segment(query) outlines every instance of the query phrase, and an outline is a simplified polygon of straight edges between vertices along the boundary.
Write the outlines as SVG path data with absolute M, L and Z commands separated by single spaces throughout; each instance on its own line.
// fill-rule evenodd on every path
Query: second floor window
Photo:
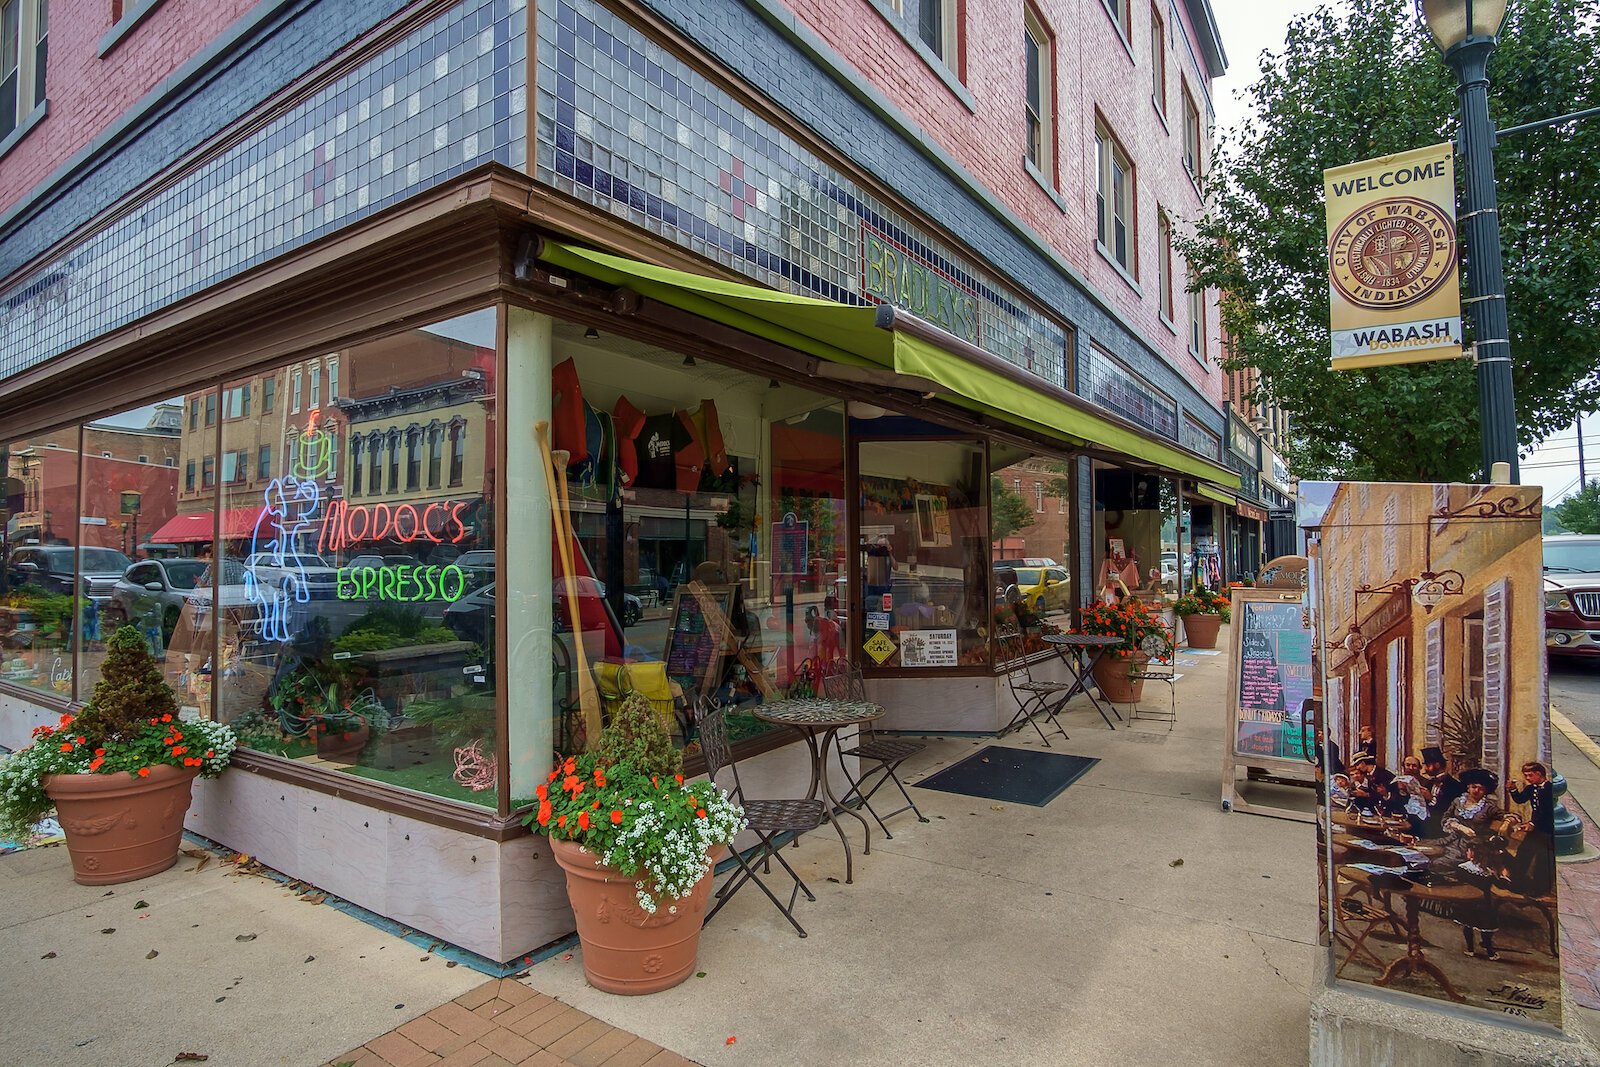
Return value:
M 202 488 L 209 489 L 215 485 L 215 462 L 212 457 L 208 456 L 202 460 Z
M 1051 163 L 1052 151 L 1052 52 L 1051 39 L 1031 9 L 1024 9 L 1024 45 L 1026 89 L 1025 108 L 1027 160 L 1050 180 L 1054 180 Z
M 262 412 L 267 415 L 273 412 L 275 405 L 276 383 L 275 375 L 269 375 L 263 380 L 262 403 Z
M 297 367 L 292 374 L 291 397 L 291 413 L 297 413 L 301 410 L 302 394 L 302 371 Z
M 45 100 L 48 28 L 48 0 L 0 0 L 0 139 L 10 134 Z
M 337 401 L 339 393 L 339 363 L 337 359 L 330 359 L 327 364 L 327 374 L 328 378 L 327 399 L 329 404 L 333 404 Z
M 1203 156 L 1201 128 L 1199 111 L 1192 97 L 1185 87 L 1183 94 L 1183 133 L 1184 137 L 1183 160 L 1185 170 L 1197 181 L 1202 177 Z
M 196 463 L 192 458 L 186 462 L 185 469 L 185 490 L 193 492 L 196 486 Z
M 1190 332 L 1188 347 L 1191 355 L 1203 361 L 1204 357 L 1205 325 L 1204 292 L 1192 290 L 1189 294 Z
M 442 428 L 435 426 L 428 431 L 427 485 L 430 489 L 439 487 L 441 478 L 443 453 L 443 432 Z
M 907 0 L 916 19 L 914 29 L 917 37 L 948 66 L 953 66 L 952 62 L 955 33 L 955 0 Z
M 248 384 L 227 389 L 224 395 L 223 413 L 225 418 L 238 418 L 250 415 L 251 388 Z
M 309 380 L 310 386 L 309 403 L 311 408 L 319 408 L 321 401 L 321 369 L 319 364 L 312 363 L 309 368 Z
M 1170 322 L 1174 314 L 1172 279 L 1172 239 L 1171 224 L 1165 213 L 1159 210 L 1157 215 L 1158 233 L 1158 286 L 1161 315 Z
M 217 396 L 215 392 L 207 392 L 205 399 L 205 425 L 210 426 L 215 424 L 217 413 Z
M 1125 42 L 1131 41 L 1131 0 L 1102 0 L 1107 12 L 1111 17 L 1118 33 Z
M 374 434 L 369 440 L 368 492 L 372 495 L 379 495 L 382 491 L 382 443 L 380 438 Z
M 272 478 L 272 446 L 268 444 L 259 445 L 258 458 L 258 466 L 257 477 L 261 480 L 266 480 Z
M 1164 24 L 1157 8 L 1152 4 L 1151 13 L 1151 56 L 1152 98 L 1159 113 L 1165 117 L 1167 109 L 1166 90 L 1166 48 Z
M 407 432 L 406 439 L 407 456 L 406 461 L 406 490 L 411 491 L 418 489 L 420 484 L 421 464 L 421 432 L 417 430 Z
M 1133 167 L 1127 156 L 1108 131 L 1102 128 L 1097 131 L 1098 181 L 1097 200 L 1098 213 L 1097 240 L 1111 258 L 1130 274 L 1136 274 L 1135 249 L 1135 221 L 1133 203 Z
M 362 462 L 362 456 L 364 441 L 360 436 L 352 436 L 350 443 L 351 452 L 350 463 L 350 496 L 359 497 L 362 492 L 363 469 Z
M 466 429 L 464 425 L 457 424 L 451 427 L 451 441 L 449 479 L 449 485 L 454 487 L 463 485 L 466 442 Z

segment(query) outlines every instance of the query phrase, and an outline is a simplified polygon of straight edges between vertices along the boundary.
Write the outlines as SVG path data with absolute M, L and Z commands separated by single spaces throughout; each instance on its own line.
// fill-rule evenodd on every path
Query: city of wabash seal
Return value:
M 1332 283 L 1349 302 L 1367 308 L 1393 309 L 1419 302 L 1435 291 L 1452 273 L 1456 257 L 1455 223 L 1435 205 L 1416 198 L 1400 197 L 1376 202 L 1352 214 L 1333 232 L 1330 242 L 1330 275 Z

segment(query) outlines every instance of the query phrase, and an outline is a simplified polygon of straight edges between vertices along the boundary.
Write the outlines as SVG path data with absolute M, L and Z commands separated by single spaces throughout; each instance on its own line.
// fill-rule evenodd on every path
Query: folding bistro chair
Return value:
M 1042 712 L 1065 740 L 1070 738 L 1056 716 L 1069 698 L 1073 687 L 1071 683 L 1062 681 L 1036 681 L 1031 677 L 1021 632 L 1007 627 L 998 633 L 1002 669 L 1006 671 L 1007 683 L 1019 707 L 1013 718 L 1000 732 L 1001 737 L 1019 728 L 1025 723 L 1032 724 L 1047 747 L 1051 744 L 1034 716 Z
M 731 852 L 739 868 L 717 892 L 717 902 L 705 918 L 707 923 L 748 882 L 753 881 L 784 915 L 802 938 L 808 935 L 792 914 L 799 894 L 803 890 L 808 900 L 815 901 L 815 895 L 783 857 L 774 839 L 782 833 L 798 834 L 818 828 L 824 819 L 824 802 L 813 799 L 776 800 L 768 799 L 749 799 L 745 795 L 727 737 L 726 709 L 709 700 L 703 700 L 700 707 L 699 736 L 709 778 L 714 782 L 723 767 L 731 769 L 734 783 L 730 796 L 743 807 L 748 828 L 758 836 L 759 844 L 751 858 L 734 848 Z M 795 883 L 788 904 L 783 904 L 756 872 L 758 862 L 770 874 L 774 858 Z
M 930 822 L 921 813 L 898 776 L 897 769 L 905 760 L 926 748 L 923 742 L 888 736 L 877 732 L 871 723 L 861 723 L 854 748 L 839 749 L 841 767 L 852 786 L 840 800 L 841 806 L 847 805 L 852 797 L 858 797 L 888 838 L 893 839 L 883 820 L 907 810 L 913 811 L 920 822 Z M 822 678 L 821 695 L 826 699 L 859 702 L 867 700 L 861 669 L 842 661 Z M 870 800 L 882 786 L 892 780 L 904 798 L 905 804 L 881 816 L 871 805 Z M 874 764 L 863 769 L 859 778 L 853 777 L 843 759 L 847 756 L 855 756 L 864 764 Z
M 1176 677 L 1176 657 L 1175 644 L 1172 633 L 1163 627 L 1160 633 L 1152 634 L 1143 640 L 1141 647 L 1148 659 L 1144 666 L 1138 670 L 1129 670 L 1129 681 L 1138 681 L 1164 683 L 1169 689 L 1169 707 L 1165 712 L 1158 709 L 1141 713 L 1139 701 L 1135 701 L 1130 717 L 1134 719 L 1143 718 L 1167 722 L 1170 728 L 1176 717 L 1175 689 Z

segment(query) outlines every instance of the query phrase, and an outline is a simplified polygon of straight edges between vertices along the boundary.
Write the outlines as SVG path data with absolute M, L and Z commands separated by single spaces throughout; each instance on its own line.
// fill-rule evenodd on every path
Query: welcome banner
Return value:
M 1462 353 L 1459 273 L 1452 144 L 1445 143 L 1324 171 L 1329 260 L 1332 369 L 1342 370 L 1461 357 Z

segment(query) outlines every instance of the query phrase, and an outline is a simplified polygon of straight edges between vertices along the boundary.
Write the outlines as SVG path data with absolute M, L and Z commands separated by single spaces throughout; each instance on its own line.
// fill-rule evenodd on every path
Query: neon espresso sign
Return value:
M 397 504 L 350 505 L 344 500 L 330 502 L 328 513 L 321 526 L 319 550 L 338 551 L 363 542 L 391 541 L 406 544 L 419 542 L 459 544 L 470 536 L 462 514 L 469 505 L 468 501 L 441 501 L 423 505 Z M 387 565 L 344 567 L 338 571 L 336 593 L 339 600 L 379 600 L 404 603 L 439 600 L 453 603 L 466 592 L 466 576 L 458 566 Z
M 342 567 L 337 574 L 336 596 L 341 600 L 380 600 L 405 603 L 438 600 L 454 603 L 466 592 L 466 577 L 464 572 L 454 564 L 441 566 L 423 565 L 391 565 Z

